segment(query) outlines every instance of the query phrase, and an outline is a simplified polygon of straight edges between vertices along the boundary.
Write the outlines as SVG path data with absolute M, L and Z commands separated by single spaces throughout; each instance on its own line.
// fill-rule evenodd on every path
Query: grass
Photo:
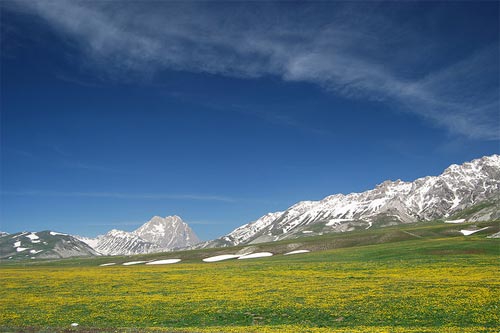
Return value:
M 19 263 L 0 266 L 0 332 L 7 332 L 226 332 L 498 332 L 500 319 L 499 239 L 486 239 L 482 234 L 464 237 L 449 232 L 458 226 L 430 223 L 399 228 L 376 229 L 345 234 L 301 239 L 299 245 L 303 248 L 319 246 L 315 252 L 293 256 L 281 256 L 241 261 L 236 260 L 214 263 L 201 263 L 198 258 L 226 251 L 234 253 L 237 249 L 213 249 L 174 253 L 168 257 L 185 257 L 183 263 L 163 266 L 122 266 L 96 267 L 98 263 L 113 261 L 106 258 Z M 288 248 L 299 240 L 289 240 L 275 244 L 263 244 L 257 250 Z M 112 258 L 117 262 L 165 257 L 159 254 L 130 258 Z M 342 240 L 351 247 L 335 248 Z M 320 251 L 323 246 L 331 243 L 332 249 Z M 383 235 L 390 235 L 387 242 L 380 242 Z M 78 328 L 69 327 L 72 322 L 80 323 Z M 491 223 L 492 229 L 499 226 Z

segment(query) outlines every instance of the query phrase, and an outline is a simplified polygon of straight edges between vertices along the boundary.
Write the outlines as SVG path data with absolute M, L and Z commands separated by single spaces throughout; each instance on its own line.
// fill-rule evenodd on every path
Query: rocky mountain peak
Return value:
M 162 216 L 154 216 L 145 224 L 161 224 L 176 223 L 183 222 L 181 218 L 180 217 L 176 215 L 171 215 L 173 216 L 160 217 Z
M 189 226 L 177 215 L 163 217 L 159 216 L 154 216 L 147 222 L 134 231 L 130 232 L 114 229 L 111 230 L 104 235 L 93 238 L 79 237 L 79 239 L 103 254 L 112 255 L 125 255 L 168 251 L 177 248 L 191 246 L 199 242 L 198 238 Z
M 194 245 L 194 244 L 199 242 L 198 238 L 189 226 L 177 215 L 164 217 L 155 216 L 136 230 L 133 233 L 145 240 L 158 245 L 163 248 L 167 248 L 169 249 Z

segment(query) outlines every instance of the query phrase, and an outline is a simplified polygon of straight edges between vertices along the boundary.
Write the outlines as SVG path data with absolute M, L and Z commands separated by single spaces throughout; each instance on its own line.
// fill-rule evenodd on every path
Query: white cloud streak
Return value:
M 282 10 L 270 4 L 254 3 L 232 3 L 124 2 L 28 1 L 18 3 L 12 8 L 40 16 L 64 36 L 77 40 L 87 59 L 121 78 L 128 73 L 153 73 L 166 69 L 217 74 L 245 78 L 251 78 L 272 75 L 287 81 L 307 82 L 319 85 L 326 90 L 356 99 L 365 99 L 385 102 L 401 110 L 416 114 L 433 124 L 447 129 L 452 133 L 475 139 L 495 140 L 500 138 L 498 70 L 499 66 L 498 40 L 494 45 L 487 45 L 473 54 L 463 54 L 461 61 L 449 63 L 431 71 L 417 67 L 435 48 L 434 44 L 423 45 L 418 31 L 377 10 L 376 5 L 339 3 L 320 5 L 327 8 L 316 8 L 314 4 L 305 4 Z M 360 15 L 362 9 L 371 15 Z
M 184 194 L 153 193 L 134 193 L 112 192 L 84 192 L 72 191 L 68 192 L 58 191 L 46 191 L 28 190 L 26 191 L 4 191 L 0 192 L 2 195 L 13 196 L 31 196 L 54 197 L 77 197 L 98 198 L 121 199 L 161 200 L 184 200 L 207 201 L 232 202 L 238 201 L 236 199 L 224 196 L 210 195 Z

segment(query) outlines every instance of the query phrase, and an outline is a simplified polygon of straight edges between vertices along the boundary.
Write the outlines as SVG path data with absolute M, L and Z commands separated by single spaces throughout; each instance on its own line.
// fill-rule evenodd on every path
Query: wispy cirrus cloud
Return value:
M 307 4 L 292 4 L 279 8 L 274 4 L 252 3 L 201 3 L 155 2 L 155 7 L 147 2 L 80 2 L 27 1 L 10 6 L 14 10 L 28 12 L 41 17 L 63 36 L 77 42 L 86 62 L 90 61 L 101 69 L 105 68 L 112 77 L 124 78 L 123 74 L 132 72 L 150 75 L 165 69 L 208 73 L 246 78 L 252 78 L 270 75 L 278 77 L 285 81 L 309 82 L 320 86 L 328 91 L 355 99 L 375 100 L 389 104 L 391 108 L 413 113 L 433 124 L 465 137 L 486 140 L 500 139 L 499 104 L 499 55 L 498 40 L 482 46 L 474 51 L 456 55 L 455 60 L 436 62 L 436 66 L 422 66 L 442 54 L 442 50 L 437 45 L 447 41 L 426 39 L 417 27 L 397 19 L 397 15 L 388 16 L 374 4 L 345 3 Z M 390 11 L 397 11 L 399 7 L 395 5 Z
M 223 196 L 213 195 L 183 194 L 157 193 L 136 193 L 114 192 L 91 192 L 69 191 L 50 191 L 28 190 L 22 191 L 2 191 L 0 194 L 8 196 L 31 196 L 54 197 L 77 197 L 98 198 L 121 199 L 161 200 L 165 199 L 176 200 L 184 200 L 205 201 L 234 202 L 238 199 Z

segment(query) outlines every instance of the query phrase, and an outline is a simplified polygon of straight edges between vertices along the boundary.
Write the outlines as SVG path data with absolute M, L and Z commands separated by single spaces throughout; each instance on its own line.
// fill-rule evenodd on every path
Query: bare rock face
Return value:
M 335 194 L 318 201 L 302 201 L 292 206 L 283 212 L 270 213 L 252 222 L 238 228 L 222 238 L 203 244 L 203 247 L 224 246 L 271 241 L 297 237 L 303 234 L 319 234 L 329 232 L 342 232 L 362 228 L 369 228 L 373 225 L 384 226 L 446 218 L 486 200 L 500 198 L 500 155 L 491 155 L 459 165 L 451 165 L 441 175 L 424 177 L 408 183 L 400 180 L 383 182 L 373 189 L 361 193 Z M 470 219 L 478 221 L 494 218 L 500 215 L 497 204 L 477 212 Z
M 104 235 L 93 238 L 79 237 L 80 240 L 86 243 L 100 253 L 107 255 L 128 255 L 149 253 L 169 251 L 176 248 L 189 247 L 199 242 L 198 238 L 191 228 L 179 216 L 168 216 L 164 218 L 156 216 L 133 232 L 124 231 L 113 229 Z

